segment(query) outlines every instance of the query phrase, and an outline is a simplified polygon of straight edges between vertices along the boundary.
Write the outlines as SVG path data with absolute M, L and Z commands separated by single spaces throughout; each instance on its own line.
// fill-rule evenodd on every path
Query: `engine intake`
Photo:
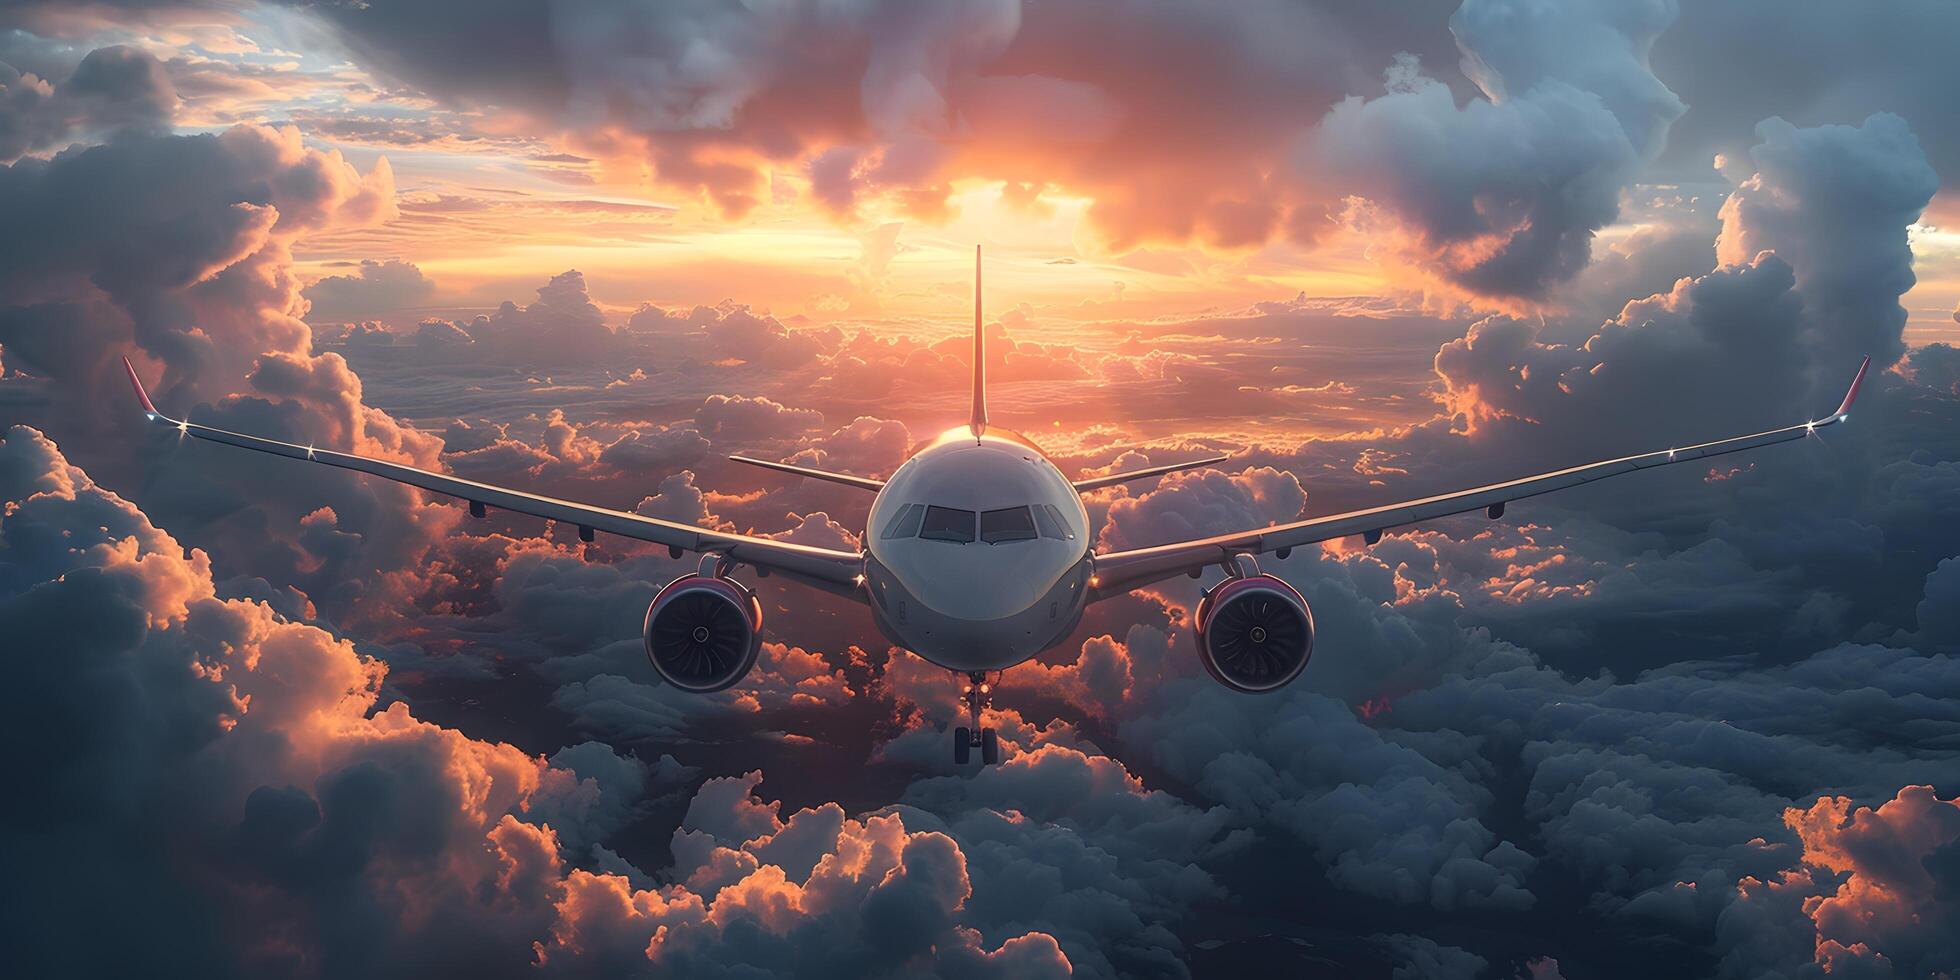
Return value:
M 664 681 L 691 693 L 711 693 L 729 688 L 743 679 L 756 662 L 761 642 L 762 607 L 755 595 L 736 581 L 691 573 L 674 580 L 658 593 L 647 610 L 643 633 L 649 661 Z
M 1196 633 L 1202 661 L 1213 678 L 1228 687 L 1247 694 L 1274 691 L 1292 681 L 1303 670 L 1312 653 L 1315 626 L 1307 602 L 1292 586 L 1268 574 L 1230 578 L 1209 591 L 1201 600 L 1196 611 Z

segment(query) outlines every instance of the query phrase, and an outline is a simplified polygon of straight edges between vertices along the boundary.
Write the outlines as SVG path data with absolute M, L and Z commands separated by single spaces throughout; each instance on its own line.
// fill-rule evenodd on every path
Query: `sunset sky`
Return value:
M 1938 0 L 1024 0 L 0 0 L 0 644 L 12 673 L 0 713 L 23 769 L 0 812 L 8 945 L 30 976 L 1285 976 L 1385 978 L 1960 976 L 1960 113 L 1960 6 Z M 768 579 L 762 662 L 733 690 L 693 697 L 659 683 L 639 638 L 648 600 L 695 559 L 506 514 L 483 521 L 409 488 L 183 439 L 140 425 L 120 363 L 129 356 L 167 414 L 687 523 L 858 551 L 869 495 L 731 463 L 732 452 L 881 478 L 967 411 L 974 246 L 982 246 L 994 424 L 1028 434 L 1072 477 L 1223 454 L 1226 463 L 1086 496 L 1099 552 L 1247 529 L 1816 418 L 1872 357 L 1856 420 L 1810 440 L 1516 503 L 1502 521 L 1456 518 L 1266 561 L 1312 603 L 1319 644 L 1302 678 L 1274 696 L 1232 695 L 1203 672 L 1189 620 L 1208 572 L 1094 606 L 1068 641 L 1000 680 L 1001 766 L 955 769 L 945 758 L 959 680 L 884 641 L 859 605 Z

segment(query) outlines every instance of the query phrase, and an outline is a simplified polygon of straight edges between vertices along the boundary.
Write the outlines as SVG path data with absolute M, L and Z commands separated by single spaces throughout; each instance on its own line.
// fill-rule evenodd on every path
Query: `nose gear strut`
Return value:
M 957 765 L 965 765 L 970 761 L 972 749 L 977 746 L 981 751 L 982 765 L 993 765 L 999 762 L 998 736 L 992 727 L 980 727 L 982 712 L 991 706 L 992 684 L 988 681 L 986 672 L 974 671 L 967 674 L 963 695 L 967 707 L 970 725 L 957 727 L 954 733 L 954 760 Z

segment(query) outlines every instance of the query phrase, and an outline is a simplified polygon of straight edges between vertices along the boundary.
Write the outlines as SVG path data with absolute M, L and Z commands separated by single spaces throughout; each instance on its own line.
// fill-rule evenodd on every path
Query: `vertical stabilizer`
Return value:
M 984 326 L 982 314 L 981 247 L 976 244 L 975 256 L 974 313 L 972 364 L 972 398 L 970 426 L 976 436 L 984 433 L 987 423 Z

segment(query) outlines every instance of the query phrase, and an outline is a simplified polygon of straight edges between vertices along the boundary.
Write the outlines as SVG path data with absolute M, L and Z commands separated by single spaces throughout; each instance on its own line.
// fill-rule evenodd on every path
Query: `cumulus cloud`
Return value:
M 658 885 L 598 844 L 635 818 L 641 794 L 689 775 L 670 758 L 653 767 L 590 742 L 541 758 L 420 721 L 402 703 L 380 706 L 386 668 L 320 628 L 286 620 L 259 602 L 217 598 L 204 554 L 186 550 L 128 503 L 97 486 L 36 431 L 16 427 L 0 445 L 0 536 L 6 546 L 0 619 L 29 652 L 33 697 L 12 697 L 8 716 L 23 745 L 44 745 L 25 777 L 36 806 L 4 808 L 9 863 L 70 890 L 41 905 L 17 952 L 30 966 L 96 972 L 130 966 L 127 949 L 212 971 L 314 969 L 403 976 L 465 963 L 495 974 L 534 964 L 551 974 L 586 975 L 652 967 L 689 973 L 931 971 L 943 976 L 1051 976 L 1089 975 L 1175 970 L 1160 923 L 1216 889 L 1190 862 L 1217 845 L 1221 819 L 1144 788 L 1112 760 L 1049 748 L 968 787 L 957 778 L 924 785 L 900 807 L 854 818 L 833 802 L 787 814 L 756 796 L 761 772 L 701 784 L 673 836 L 670 884 Z M 740 696 L 816 702 L 851 696 L 838 674 L 805 650 L 768 644 L 756 688 Z M 35 732 L 116 692 L 143 708 L 111 713 L 86 741 L 45 741 Z M 84 943 L 70 914 L 110 886 L 120 901 L 155 896 L 153 915 L 108 917 Z M 140 842 L 158 835 L 182 841 L 168 850 L 82 847 L 82 840 Z M 1087 780 L 1099 791 L 1072 798 L 1053 789 Z M 1025 927 L 1032 901 L 1056 933 Z M 163 901 L 189 887 L 199 902 Z M 1015 810 L 1045 799 L 1048 811 Z
M 1541 342 L 1535 325 L 1505 317 L 1488 318 L 1440 350 L 1435 361 L 1451 407 L 1475 425 L 1500 419 L 1525 420 L 1544 440 L 1567 432 L 1564 420 L 1608 418 L 1616 405 L 1642 404 L 1644 419 L 1661 431 L 1687 433 L 1695 415 L 1762 420 L 1806 418 L 1827 409 L 1864 353 L 1882 367 L 1901 356 L 1905 312 L 1898 299 L 1914 282 L 1906 232 L 1937 186 L 1912 135 L 1896 117 L 1880 115 L 1858 127 L 1830 126 L 1802 131 L 1776 120 L 1766 123 L 1753 157 L 1763 169 L 1743 181 L 1724 206 L 1717 253 L 1723 265 L 1702 276 L 1678 281 L 1670 292 L 1631 302 L 1580 347 Z M 1670 389 L 1686 394 L 1657 401 L 1650 393 Z
M 117 45 L 90 50 L 59 85 L 0 60 L 0 161 L 14 160 L 24 154 L 58 146 L 70 139 L 97 134 L 168 131 L 178 98 L 163 65 L 153 56 L 139 48 Z
M 1334 107 L 1307 140 L 1303 161 L 1308 172 L 1354 194 L 1343 220 L 1377 239 L 1376 245 L 1449 287 L 1481 297 L 1538 301 L 1554 284 L 1573 278 L 1589 263 L 1593 234 L 1618 216 L 1620 194 L 1664 144 L 1668 125 L 1684 111 L 1681 102 L 1649 69 L 1647 52 L 1679 12 L 1675 0 L 1591 1 L 1550 6 L 1502 0 L 1468 0 L 1450 19 L 1467 74 L 1482 94 L 1459 107 L 1448 85 L 1424 75 L 1413 57 L 1404 57 L 1389 71 L 1388 93 L 1373 100 L 1352 96 Z
M 1767 248 L 1790 264 L 1801 282 L 1807 322 L 1800 343 L 1816 364 L 1850 364 L 1867 354 L 1879 365 L 1890 365 L 1904 353 L 1902 334 L 1906 313 L 1897 301 L 1915 282 L 1905 229 L 1916 221 L 1940 184 L 1911 128 L 1898 116 L 1880 112 L 1856 127 L 1832 125 L 1801 129 L 1775 117 L 1758 126 L 1759 143 L 1749 151 L 1757 173 L 1741 183 L 1722 208 L 1723 232 L 1717 243 L 1717 260 L 1726 265 L 1741 264 Z
M 712 439 L 720 439 L 737 444 L 761 440 L 786 438 L 808 429 L 823 425 L 823 414 L 815 410 L 789 407 L 763 396 L 723 395 L 717 394 L 708 397 L 695 413 L 695 424 L 700 431 Z
M 400 312 L 427 302 L 436 287 L 414 264 L 396 259 L 386 261 L 362 260 L 357 274 L 322 277 L 304 290 L 303 294 L 310 303 L 308 318 L 316 321 L 356 320 Z
M 297 589 L 325 608 L 341 612 L 370 598 L 399 599 L 406 560 L 454 520 L 442 508 L 427 508 L 413 490 L 327 473 L 272 493 L 271 467 L 290 465 L 206 446 L 183 446 L 131 421 L 129 388 L 116 355 L 130 353 L 165 410 L 216 426 L 433 466 L 440 442 L 365 404 L 362 382 L 337 353 L 315 354 L 290 250 L 306 233 L 371 224 L 394 214 L 392 171 L 383 159 L 363 175 L 337 154 L 307 148 L 296 129 L 242 126 L 212 135 L 130 137 L 0 169 L 0 224 L 40 231 L 0 241 L 0 337 L 11 366 L 54 381 L 23 408 L 58 434 L 76 434 L 86 462 L 119 482 L 148 478 L 146 503 L 220 553 L 221 578 L 242 572 Z M 168 456 L 197 455 L 197 465 L 164 464 Z
M 1930 785 L 1907 786 L 1875 808 L 1857 807 L 1846 797 L 1821 797 L 1806 807 L 1786 809 L 1783 819 L 1802 844 L 1802 864 L 1771 878 L 1746 877 L 1738 886 L 1738 901 L 1721 921 L 1722 938 L 1734 946 L 1724 966 L 1735 966 L 1770 945 L 1748 934 L 1754 929 L 1791 939 L 1771 962 L 1748 965 L 1803 976 L 1940 976 L 1960 964 L 1960 949 L 1953 941 L 1960 904 L 1953 889 L 1955 841 L 1960 839 L 1960 802 L 1939 799 Z
M 714 307 L 698 306 L 688 310 L 665 311 L 650 304 L 642 306 L 626 323 L 629 330 L 658 335 L 680 333 L 699 343 L 705 359 L 716 364 L 735 364 L 768 369 L 795 369 L 811 363 L 835 346 L 839 337 L 834 328 L 821 330 L 793 329 L 772 315 L 755 311 L 745 305 L 728 302 Z
M 938 828 L 912 829 L 917 820 L 895 813 L 852 819 L 834 803 L 780 817 L 778 806 L 753 797 L 763 773 L 707 780 L 696 794 L 673 838 L 680 883 L 655 890 L 638 890 L 623 876 L 573 871 L 565 880 L 548 943 L 540 943 L 539 958 L 547 972 L 597 973 L 634 964 L 699 976 L 756 972 L 819 975 L 924 971 L 943 976 L 1069 976 L 1070 964 L 1053 937 L 1037 931 L 1012 935 L 990 949 L 979 931 L 962 922 L 975 889 L 961 845 Z
M 417 719 L 403 703 L 382 704 L 378 694 L 387 669 L 320 628 L 287 620 L 262 603 L 217 597 L 205 553 L 185 550 L 132 505 L 98 486 L 35 430 L 15 426 L 0 444 L 0 488 L 7 588 L 0 610 L 27 684 L 11 689 L 7 715 L 17 744 L 38 746 L 22 788 L 36 805 L 6 807 L 8 864 L 60 891 L 32 909 L 20 953 L 33 972 L 120 972 L 141 968 L 130 956 L 166 954 L 182 968 L 285 972 L 310 963 L 327 972 L 417 973 L 417 963 L 473 961 L 484 966 L 526 956 L 526 941 L 511 929 L 541 932 L 545 910 L 524 887 L 526 862 L 552 839 L 549 827 L 526 828 L 512 819 L 534 805 L 592 819 L 607 794 L 632 787 L 619 771 L 576 775 L 503 744 L 477 741 Z M 148 916 L 78 916 L 77 911 L 135 898 L 156 906 Z M 62 717 L 94 717 L 87 740 L 49 738 Z M 99 842 L 165 839 L 175 845 L 101 848 Z M 451 903 L 480 889 L 501 897 L 484 906 Z M 190 881 L 202 882 L 196 902 L 182 899 Z M 443 909 L 434 917 L 403 914 L 410 907 Z M 250 940 L 271 933 L 286 937 L 274 945 Z
M 609 363 L 621 351 L 621 340 L 589 297 L 584 275 L 575 269 L 554 276 L 537 290 L 538 300 L 523 307 L 506 299 L 495 312 L 445 326 L 439 321 L 423 321 L 417 333 L 417 343 L 456 354 L 461 347 L 459 333 L 469 338 L 468 355 L 475 360 L 495 360 L 527 367 L 588 366 Z M 390 282 L 404 278 L 407 270 L 377 271 L 379 279 Z

